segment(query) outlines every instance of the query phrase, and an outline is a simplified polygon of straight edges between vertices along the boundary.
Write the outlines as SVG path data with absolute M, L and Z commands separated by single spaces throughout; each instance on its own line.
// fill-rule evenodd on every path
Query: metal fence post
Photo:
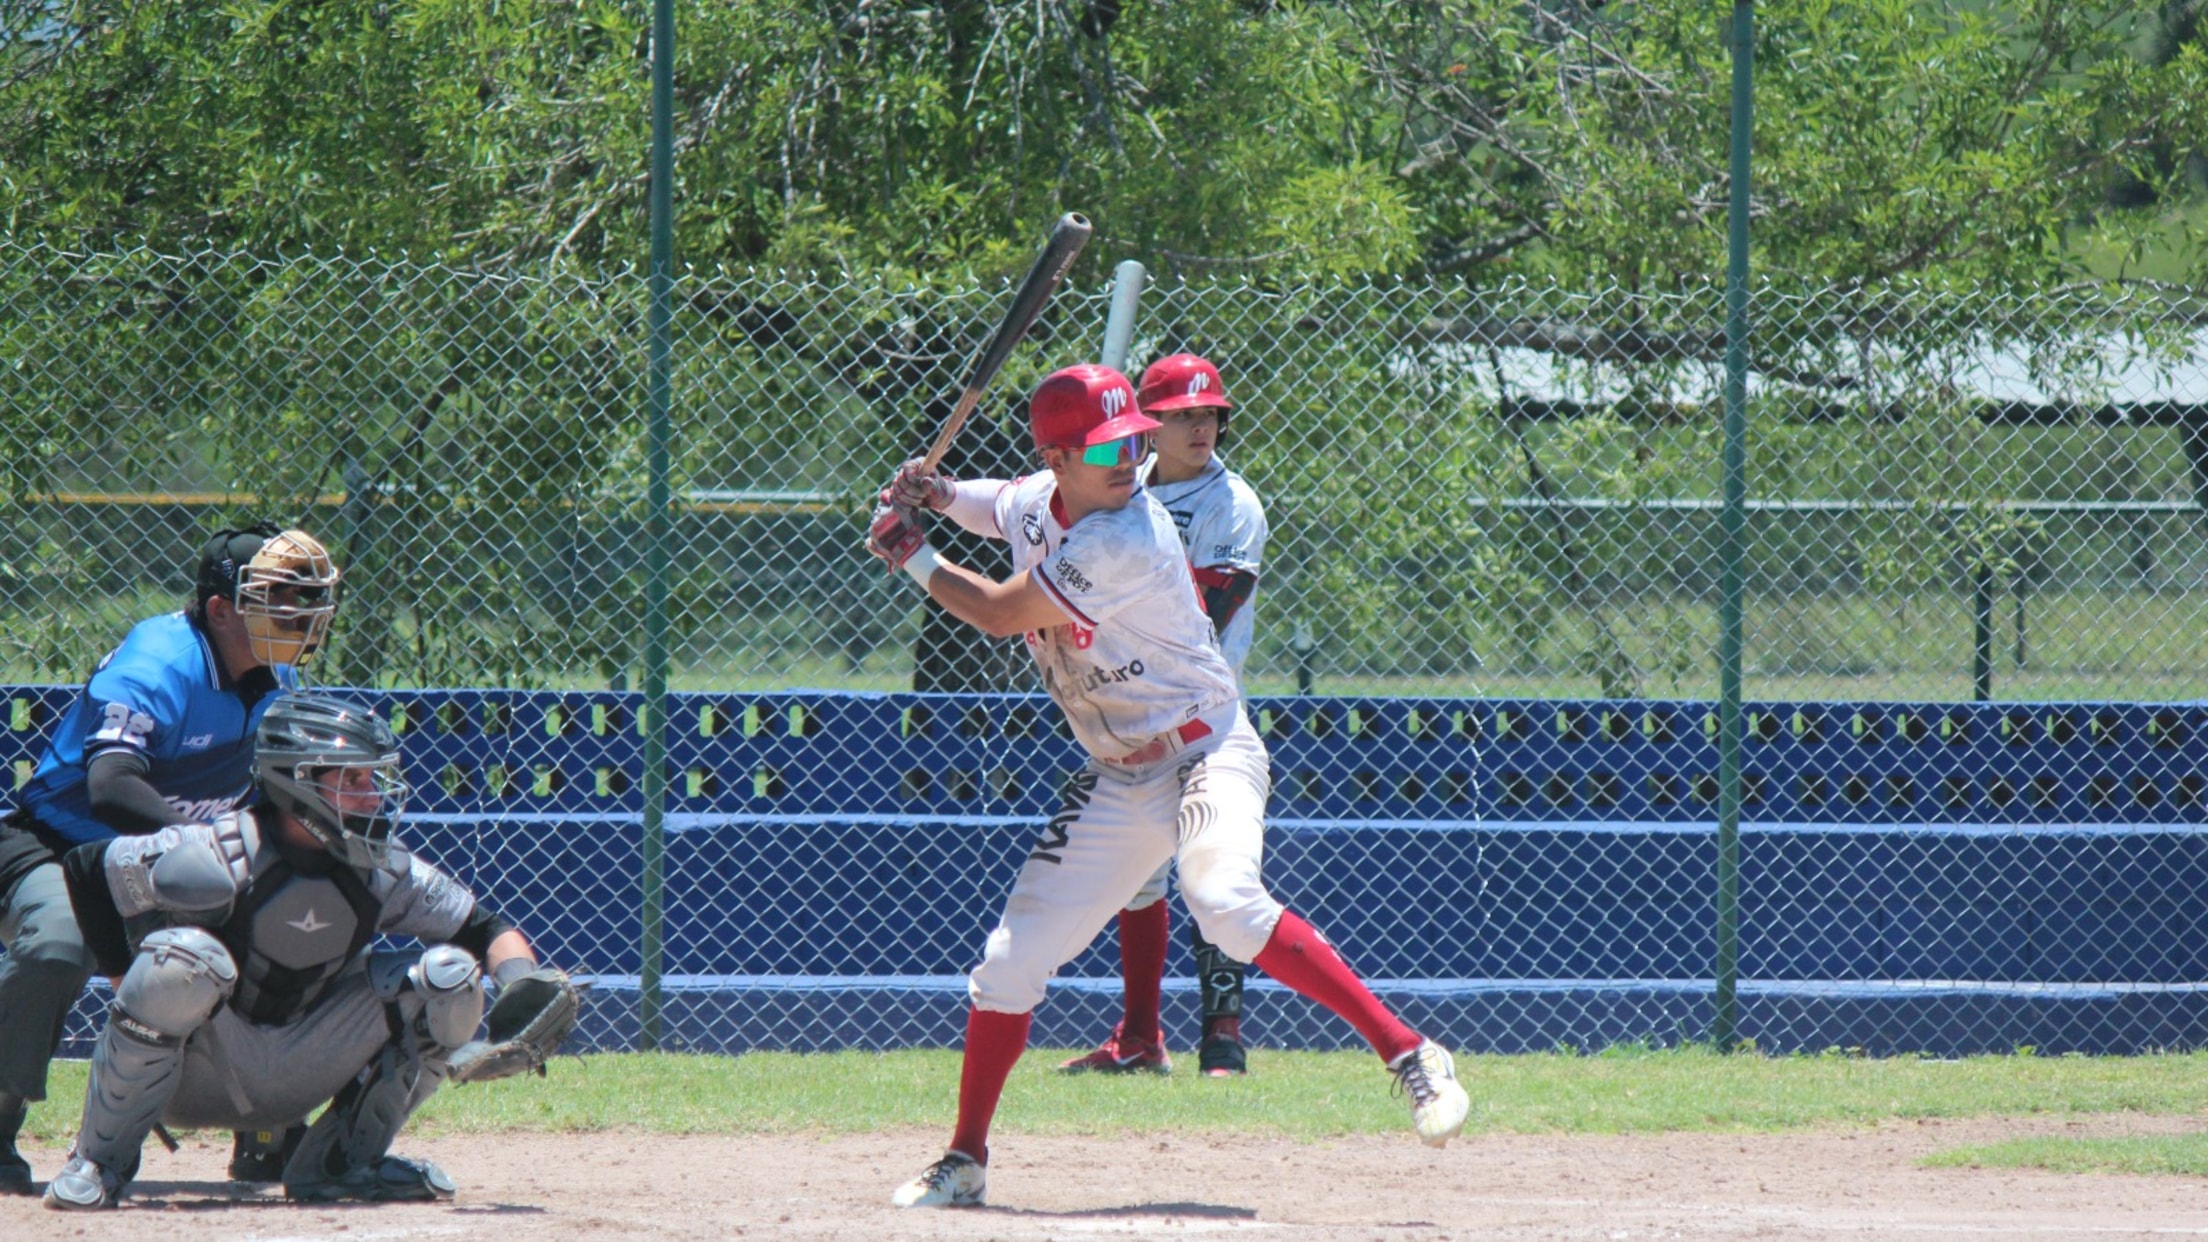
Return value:
M 1994 572 L 1985 555 L 1980 554 L 1971 566 L 1974 635 L 1973 650 L 1973 699 L 1980 702 L 1990 701 L 1993 696 L 1994 606 Z
M 672 0 L 653 0 L 652 131 L 650 194 L 649 360 L 647 445 L 648 499 L 645 602 L 643 738 L 639 1046 L 646 1051 L 661 1043 L 665 847 L 664 822 L 667 793 L 667 609 L 671 339 L 672 161 L 672 101 L 673 29 Z
M 1737 1040 L 1739 821 L 1741 804 L 1743 539 L 1745 519 L 1745 376 L 1747 368 L 1751 106 L 1752 96 L 1752 0 L 1735 0 L 1731 32 L 1733 66 L 1727 308 L 1720 621 L 1719 818 L 1717 833 L 1713 1042 L 1722 1050 L 1732 1050 Z

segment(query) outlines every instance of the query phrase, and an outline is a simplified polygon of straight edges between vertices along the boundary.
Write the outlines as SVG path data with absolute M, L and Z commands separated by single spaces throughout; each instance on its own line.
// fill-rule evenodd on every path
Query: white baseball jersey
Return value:
M 1238 699 L 1237 684 L 1201 607 L 1172 517 L 1141 487 L 1121 509 L 1093 512 L 1068 528 L 1058 501 L 1055 476 L 1046 472 L 1004 484 L 994 496 L 993 515 L 998 534 L 1011 544 L 1014 572 L 1027 571 L 1073 620 L 1024 637 L 1048 690 L 1084 748 L 1099 758 L 1122 758 L 1211 709 Z
M 1220 569 L 1257 575 L 1269 531 L 1261 502 L 1253 489 L 1216 456 L 1194 479 L 1173 483 L 1157 483 L 1148 478 L 1156 459 L 1145 467 L 1145 485 L 1171 516 L 1179 532 L 1192 570 Z M 1223 653 L 1239 681 L 1254 638 L 1255 595 L 1235 613 L 1219 638 Z

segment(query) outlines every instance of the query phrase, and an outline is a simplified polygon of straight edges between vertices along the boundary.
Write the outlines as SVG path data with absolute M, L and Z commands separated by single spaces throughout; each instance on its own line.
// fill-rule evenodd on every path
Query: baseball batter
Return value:
M 884 492 L 867 537 L 869 551 L 913 577 L 944 609 L 993 636 L 1023 635 L 1048 690 L 1091 759 L 1069 782 L 1062 808 L 1033 847 L 969 981 L 970 1003 L 956 1127 L 946 1154 L 893 1194 L 897 1206 L 968 1205 L 985 1201 L 988 1129 L 1007 1077 L 1026 1047 L 1031 1015 L 1054 972 L 1084 948 L 1164 863 L 1177 863 L 1185 900 L 1207 939 L 1349 1021 L 1375 1048 L 1407 1096 L 1419 1135 L 1437 1147 L 1462 1130 L 1470 1106 L 1445 1049 L 1420 1037 L 1380 1002 L 1317 931 L 1274 899 L 1259 879 L 1269 758 L 1243 711 L 1235 679 L 1201 606 L 1173 519 L 1137 478 L 1157 421 L 1137 411 L 1133 387 L 1116 370 L 1083 364 L 1047 376 L 1030 399 L 1030 429 L 1047 471 L 1024 479 L 953 482 L 907 464 Z M 970 531 L 1009 542 L 1015 572 L 1001 583 L 942 560 L 926 542 L 914 508 L 936 508 Z
M 505 982 L 537 971 L 528 940 L 441 870 L 411 855 L 390 837 L 405 797 L 397 741 L 386 724 L 357 702 L 303 691 L 277 698 L 259 721 L 254 740 L 260 803 L 210 820 L 80 846 L 64 861 L 71 893 L 101 970 L 122 975 L 92 1062 L 80 1128 L 71 1153 L 46 1189 L 46 1206 L 62 1210 L 114 1208 L 138 1171 L 141 1146 L 154 1124 L 282 1129 L 330 1101 L 282 1170 L 287 1198 L 309 1201 L 452 1198 L 454 1183 L 436 1166 L 387 1154 L 406 1118 L 444 1081 L 484 1015 L 483 968 Z M 369 952 L 377 935 L 415 936 L 430 947 L 406 952 Z
M 263 525 L 217 532 L 199 555 L 190 607 L 142 621 L 106 656 L 59 722 L 14 812 L 0 822 L 0 937 L 9 951 L 0 961 L 0 1193 L 33 1194 L 32 1171 L 15 1146 L 28 1101 L 45 1098 L 47 1070 L 65 1019 L 93 968 L 64 884 L 60 858 L 73 846 L 215 817 L 244 804 L 251 794 L 251 739 L 262 714 L 278 692 L 298 684 L 298 674 L 325 639 L 334 613 L 339 572 L 321 543 L 303 532 Z M 283 1138 L 246 1132 L 238 1135 L 231 1175 L 246 1180 L 273 1180 Z
M 1254 595 L 1268 529 L 1258 494 L 1217 456 L 1232 408 L 1215 365 L 1195 354 L 1178 353 L 1155 361 L 1144 371 L 1137 393 L 1138 409 L 1158 422 L 1143 479 L 1150 494 L 1164 506 L 1181 535 L 1201 604 L 1238 683 L 1254 637 Z M 1168 882 L 1171 866 L 1164 863 L 1118 917 L 1123 986 L 1123 1017 L 1100 1047 L 1059 1067 L 1069 1073 L 1171 1072 L 1171 1058 L 1164 1045 L 1159 1013 L 1169 934 Z M 1192 920 L 1190 937 L 1199 983 L 1202 1020 L 1198 1069 L 1209 1077 L 1233 1077 L 1247 1072 L 1247 1055 L 1241 1036 L 1245 967 L 1212 944 Z

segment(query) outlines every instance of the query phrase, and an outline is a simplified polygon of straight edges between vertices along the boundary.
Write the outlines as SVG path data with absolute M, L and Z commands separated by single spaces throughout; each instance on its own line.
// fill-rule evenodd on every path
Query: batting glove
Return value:
M 948 508 L 955 498 L 955 481 L 942 474 L 926 470 L 922 458 L 912 458 L 901 464 L 888 487 L 881 494 L 883 500 L 913 510 L 942 510 Z
M 935 558 L 914 513 L 905 507 L 884 500 L 874 509 L 867 536 L 866 546 L 869 553 L 881 559 L 891 571 L 905 569 L 926 584 L 914 567 L 922 564 L 932 573 Z

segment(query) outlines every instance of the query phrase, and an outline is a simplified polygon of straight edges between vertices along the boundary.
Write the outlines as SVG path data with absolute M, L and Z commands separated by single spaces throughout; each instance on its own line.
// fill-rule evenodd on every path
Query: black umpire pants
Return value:
M 57 1049 L 65 1020 L 90 977 L 94 964 L 75 916 L 53 839 L 22 811 L 0 820 L 0 943 L 7 951 L 0 958 L 0 1093 L 33 1102 L 47 1097 L 47 1067 Z

